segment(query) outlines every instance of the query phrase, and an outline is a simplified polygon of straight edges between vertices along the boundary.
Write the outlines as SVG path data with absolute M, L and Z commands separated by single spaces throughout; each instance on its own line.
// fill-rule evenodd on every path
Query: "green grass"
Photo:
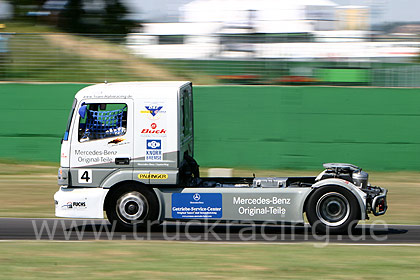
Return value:
M 58 35 L 54 32 L 61 32 L 52 27 L 43 25 L 35 25 L 19 22 L 6 23 L 5 32 L 17 33 L 10 36 L 8 47 L 10 51 L 5 59 L 7 64 L 0 69 L 0 80 L 17 81 L 49 81 L 72 82 L 103 82 L 104 80 L 113 81 L 171 80 L 184 78 L 169 73 L 164 67 L 153 65 L 145 59 L 132 55 L 124 45 L 119 44 L 120 39 L 124 40 L 124 35 L 118 36 L 96 38 L 62 33 Z M 103 38 L 113 39 L 112 41 Z
M 42 163 L 29 165 L 29 164 L 6 163 L 0 161 L 0 217 L 54 217 L 54 212 L 53 195 L 58 190 L 57 181 L 57 173 L 58 165 L 54 164 Z M 382 220 L 392 224 L 420 224 L 420 185 L 420 172 L 396 172 L 392 173 L 378 172 L 369 172 L 370 178 L 370 182 L 374 185 L 382 186 L 389 190 L 388 199 L 389 208 L 386 215 L 377 217 L 371 216 L 370 222 L 378 220 Z M 234 169 L 233 176 L 244 176 L 251 177 L 254 171 L 257 177 L 272 176 L 314 176 L 320 171 L 308 171 L 276 170 L 267 171 L 255 170 L 238 170 Z M 202 169 L 201 176 L 207 176 L 207 169 Z
M 338 279 L 393 279 L 397 277 L 405 279 L 419 279 L 420 273 L 418 267 L 420 256 L 418 247 L 379 247 L 331 245 L 321 248 L 308 244 L 295 245 L 261 244 L 214 244 L 171 242 L 98 242 L 67 243 L 39 242 L 20 242 L 0 243 L 0 279 L 61 279 L 65 278 L 98 279 L 219 279 Z
M 5 24 L 5 28 L 0 32 L 8 32 L 25 33 L 29 33 L 48 32 L 57 32 L 59 31 L 55 28 L 51 26 L 43 24 L 37 24 L 29 22 L 17 21 L 8 21 L 7 22 L 3 22 L 1 23 Z
M 33 81 L 94 82 L 103 82 L 104 80 L 115 81 L 141 80 L 143 78 L 134 75 L 124 70 L 123 62 L 115 60 L 95 59 L 87 58 L 79 55 L 66 52 L 46 40 L 45 35 L 18 35 L 11 38 L 9 46 L 12 51 L 9 55 L 8 61 L 12 64 L 5 68 L 5 73 L 2 79 L 12 81 Z
M 53 195 L 58 189 L 56 176 L 58 166 L 45 164 L 30 165 L 20 164 L 10 164 L 0 163 L 0 217 L 54 217 L 54 210 Z

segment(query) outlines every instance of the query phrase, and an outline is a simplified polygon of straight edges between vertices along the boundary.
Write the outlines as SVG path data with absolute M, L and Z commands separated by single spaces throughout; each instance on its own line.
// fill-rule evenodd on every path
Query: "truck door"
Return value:
M 176 117 L 176 108 L 168 98 L 164 98 L 157 95 L 157 97 L 137 99 L 135 101 L 135 118 L 134 123 L 135 131 L 134 142 L 135 140 L 134 151 L 134 170 L 133 179 L 145 184 L 176 184 L 176 178 L 177 155 L 176 144 L 177 142 L 175 138 L 176 132 Z M 162 89 L 158 89 L 157 93 L 161 93 Z
M 81 101 L 76 109 L 74 118 L 70 149 L 70 171 L 72 180 L 71 185 L 76 186 L 88 187 L 89 186 L 96 187 L 100 186 L 106 178 L 117 173 L 119 181 L 132 179 L 133 128 L 133 101 L 128 99 L 120 100 L 115 100 L 99 99 L 97 100 L 91 100 Z

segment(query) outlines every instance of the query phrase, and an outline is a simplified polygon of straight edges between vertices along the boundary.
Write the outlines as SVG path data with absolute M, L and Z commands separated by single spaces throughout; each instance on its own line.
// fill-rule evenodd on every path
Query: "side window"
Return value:
M 181 130 L 183 135 L 185 135 L 185 128 L 186 130 L 185 125 L 186 120 L 185 111 L 185 98 L 186 97 L 182 96 L 181 101 L 181 127 L 182 125 Z
M 181 107 L 182 113 L 182 131 L 184 136 L 187 136 L 191 135 L 192 130 L 191 127 L 191 108 L 189 95 L 187 91 L 185 89 L 182 99 Z
M 78 137 L 80 142 L 84 142 L 94 140 L 107 138 L 124 135 L 126 133 L 127 125 L 127 105 L 119 103 L 90 103 L 88 104 L 83 104 L 79 110 L 80 118 L 78 132 Z

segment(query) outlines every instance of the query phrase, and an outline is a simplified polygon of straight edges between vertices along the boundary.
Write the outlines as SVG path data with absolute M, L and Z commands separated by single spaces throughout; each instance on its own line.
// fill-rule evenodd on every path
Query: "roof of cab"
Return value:
M 128 95 L 139 94 L 143 94 L 145 93 L 140 91 L 143 87 L 149 91 L 151 88 L 156 89 L 166 89 L 164 90 L 173 89 L 178 89 L 183 86 L 192 83 L 188 81 L 153 81 L 151 82 L 127 82 L 105 83 L 97 84 L 86 87 L 80 90 L 75 96 L 77 99 L 81 99 L 86 98 L 86 94 L 87 95 L 95 94 L 94 98 L 100 98 L 113 93 L 117 94 L 122 97 Z M 134 89 L 137 91 L 132 91 Z

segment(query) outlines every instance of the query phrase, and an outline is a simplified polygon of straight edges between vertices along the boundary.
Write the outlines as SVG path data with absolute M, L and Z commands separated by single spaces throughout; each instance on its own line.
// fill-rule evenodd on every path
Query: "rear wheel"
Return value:
M 358 221 L 359 206 L 355 196 L 349 191 L 341 187 L 335 186 L 325 186 L 318 189 L 312 194 L 308 201 L 306 209 L 306 213 L 308 220 L 311 225 L 317 232 L 326 233 L 349 233 L 356 225 Z
M 126 185 L 119 186 L 117 190 L 111 194 L 106 210 L 107 216 L 111 224 L 116 223 L 117 230 L 133 230 L 134 226 L 140 229 L 144 229 L 151 225 L 151 223 L 156 221 L 159 213 L 157 197 L 152 190 L 135 185 L 125 184 Z

